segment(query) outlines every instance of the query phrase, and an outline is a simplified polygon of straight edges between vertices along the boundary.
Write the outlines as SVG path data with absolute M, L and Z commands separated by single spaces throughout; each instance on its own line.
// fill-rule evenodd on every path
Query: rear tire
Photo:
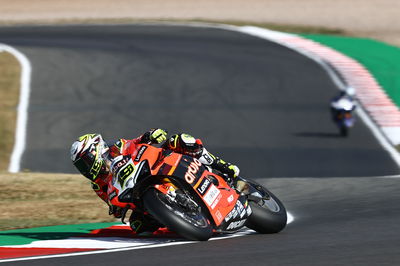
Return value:
M 254 230 L 260 233 L 269 234 L 273 233 L 277 233 L 284 229 L 286 225 L 287 221 L 287 215 L 286 210 L 284 206 L 278 198 L 264 187 L 261 188 L 269 195 L 269 199 L 263 199 L 257 202 L 249 200 L 249 204 L 252 210 L 252 214 L 250 216 L 247 220 L 245 225 L 249 228 Z
M 347 137 L 349 135 L 349 131 L 348 127 L 344 126 L 346 125 L 341 125 L 340 128 L 340 135 L 343 137 Z
M 208 240 L 213 234 L 212 228 L 207 219 L 200 211 L 189 212 L 176 202 L 168 199 L 166 195 L 155 189 L 153 187 L 144 193 L 144 206 L 150 214 L 172 231 L 189 240 L 204 241 Z

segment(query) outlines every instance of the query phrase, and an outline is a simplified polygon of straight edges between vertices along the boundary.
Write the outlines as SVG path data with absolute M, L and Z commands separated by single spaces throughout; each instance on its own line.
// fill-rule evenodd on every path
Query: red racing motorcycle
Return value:
M 228 181 L 220 174 L 213 172 L 195 158 L 145 144 L 139 144 L 136 152 L 129 156 L 122 157 L 113 164 L 117 170 L 113 176 L 108 192 L 111 204 L 128 209 L 141 210 L 172 231 L 187 239 L 204 241 L 209 239 L 214 233 L 230 233 L 238 231 L 245 226 L 260 233 L 278 233 L 286 226 L 287 218 L 285 208 L 279 199 L 267 189 L 254 181 L 239 177 L 233 182 Z

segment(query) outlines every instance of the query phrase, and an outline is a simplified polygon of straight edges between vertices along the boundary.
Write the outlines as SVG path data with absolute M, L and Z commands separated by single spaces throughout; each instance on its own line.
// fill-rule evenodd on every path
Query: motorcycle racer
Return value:
M 110 203 L 107 192 L 112 176 L 117 173 L 124 161 L 123 156 L 129 156 L 137 151 L 136 146 L 141 143 L 156 144 L 162 144 L 163 149 L 169 149 L 175 152 L 191 156 L 197 158 L 202 163 L 226 175 L 232 179 L 238 176 L 240 171 L 237 166 L 226 162 L 208 152 L 203 145 L 202 141 L 184 133 L 176 134 L 167 139 L 167 133 L 164 129 L 157 128 L 148 131 L 142 135 L 134 139 L 120 139 L 111 145 L 107 144 L 100 134 L 87 134 L 80 137 L 71 145 L 71 160 L 80 173 L 90 180 L 93 189 L 99 197 L 109 205 L 109 214 L 117 218 L 125 217 L 124 210 Z M 152 232 L 158 229 L 160 225 L 148 215 L 139 211 L 133 211 L 129 219 L 131 228 L 137 233 L 146 232 Z
M 353 98 L 355 91 L 353 87 L 348 87 L 347 89 L 340 92 L 338 96 L 334 97 L 331 101 L 330 106 L 332 118 L 335 122 L 337 120 L 340 113 L 345 112 L 351 112 L 356 108 L 356 104 L 354 99 Z

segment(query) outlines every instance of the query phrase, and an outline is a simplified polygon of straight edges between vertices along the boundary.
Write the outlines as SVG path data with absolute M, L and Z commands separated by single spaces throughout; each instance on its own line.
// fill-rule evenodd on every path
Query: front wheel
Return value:
M 143 197 L 144 201 L 144 205 L 148 212 L 169 229 L 190 240 L 205 241 L 211 237 L 212 233 L 212 228 L 207 219 L 201 212 L 200 208 L 188 208 L 188 206 L 180 203 L 159 191 L 153 188 L 146 191 Z M 187 195 L 182 194 L 182 197 L 187 197 Z
M 249 199 L 249 204 L 252 210 L 252 213 L 249 217 L 246 222 L 247 227 L 256 231 L 260 233 L 269 234 L 273 233 L 277 233 L 284 229 L 286 225 L 287 221 L 287 215 L 286 210 L 284 206 L 278 198 L 272 193 L 265 188 L 257 184 L 257 190 L 263 193 L 259 193 L 264 197 L 257 199 Z

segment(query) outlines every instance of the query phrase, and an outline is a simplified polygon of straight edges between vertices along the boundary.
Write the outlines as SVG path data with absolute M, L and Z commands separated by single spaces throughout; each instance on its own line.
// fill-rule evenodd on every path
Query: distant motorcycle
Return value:
M 331 108 L 333 119 L 337 126 L 338 126 L 339 130 L 341 136 L 346 137 L 350 134 L 349 133 L 350 128 L 354 126 L 355 120 L 354 115 L 353 117 L 353 112 L 356 106 L 355 105 L 353 100 L 347 97 L 343 97 L 331 103 Z
M 253 181 L 239 177 L 233 182 L 228 181 L 219 174 L 213 172 L 195 158 L 145 144 L 140 144 L 134 154 L 125 156 L 120 161 L 116 160 L 115 164 L 116 170 L 112 180 L 112 184 L 108 192 L 110 200 L 113 205 L 128 209 L 138 209 L 149 214 L 154 219 L 172 231 L 187 239 L 204 241 L 209 239 L 214 233 L 230 233 L 238 231 L 245 226 L 261 233 L 276 233 L 280 231 L 286 226 L 287 216 L 285 208 L 278 198 L 263 186 Z

